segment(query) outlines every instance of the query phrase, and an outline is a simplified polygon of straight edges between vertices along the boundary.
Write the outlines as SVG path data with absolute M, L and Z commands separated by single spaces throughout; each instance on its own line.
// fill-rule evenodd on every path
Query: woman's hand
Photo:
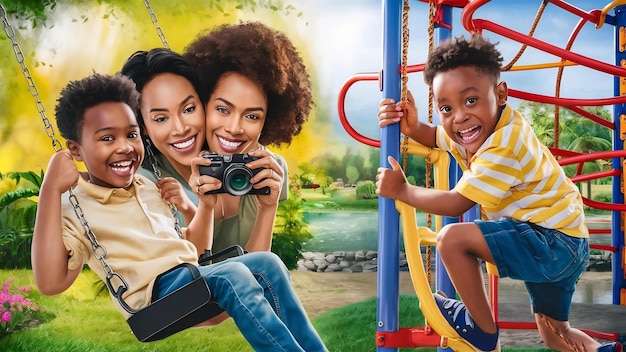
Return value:
M 247 153 L 251 156 L 258 158 L 260 158 L 245 165 L 251 169 L 262 168 L 266 169 L 261 171 L 251 178 L 250 181 L 255 189 L 257 189 L 268 186 L 270 190 L 270 195 L 261 195 L 257 197 L 259 203 L 261 207 L 276 207 L 278 203 L 281 190 L 285 175 L 283 170 L 274 156 L 270 151 L 263 149 L 258 149 Z
M 216 178 L 206 175 L 200 175 L 199 170 L 200 165 L 207 166 L 211 165 L 211 160 L 200 156 L 192 159 L 191 162 L 191 175 L 188 181 L 190 186 L 195 192 L 198 195 L 199 201 L 212 208 L 214 208 L 217 201 L 217 194 L 206 194 L 204 193 L 216 190 L 222 187 L 222 181 Z

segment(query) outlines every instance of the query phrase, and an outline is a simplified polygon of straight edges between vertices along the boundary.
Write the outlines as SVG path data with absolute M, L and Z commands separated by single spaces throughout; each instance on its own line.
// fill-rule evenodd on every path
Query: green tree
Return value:
M 320 184 L 322 187 L 326 176 L 330 176 L 331 180 L 328 184 L 332 183 L 336 178 L 341 178 L 343 174 L 345 169 L 342 164 L 338 157 L 328 152 L 327 152 L 313 159 L 311 162 L 315 170 L 316 183 Z
M 346 167 L 346 174 L 347 180 L 349 184 L 354 184 L 358 181 L 359 177 L 359 172 L 355 166 L 350 165 Z
M 365 174 L 364 160 L 363 156 L 358 153 L 352 151 L 352 147 L 346 147 L 346 153 L 343 158 L 342 163 L 345 168 L 342 175 L 336 176 L 342 178 L 350 183 L 354 183 L 358 180 L 358 176 Z M 358 175 L 356 179 L 352 181 L 348 181 L 352 178 L 347 173 L 349 167 L 354 167 Z

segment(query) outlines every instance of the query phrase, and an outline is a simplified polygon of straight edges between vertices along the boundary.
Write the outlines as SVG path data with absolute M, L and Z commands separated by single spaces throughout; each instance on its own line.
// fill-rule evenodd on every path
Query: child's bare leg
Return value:
M 493 263 L 493 259 L 486 242 L 480 229 L 476 224 L 467 222 L 447 225 L 439 232 L 437 239 L 437 252 L 444 263 L 451 280 L 462 299 L 474 322 L 486 333 L 492 334 L 497 331 L 484 285 L 482 270 L 478 258 Z
M 577 329 L 571 327 L 568 321 L 558 321 L 540 313 L 535 313 L 535 317 L 540 335 L 547 346 L 552 349 L 559 351 L 590 352 L 595 351 L 602 345 L 586 334 Z

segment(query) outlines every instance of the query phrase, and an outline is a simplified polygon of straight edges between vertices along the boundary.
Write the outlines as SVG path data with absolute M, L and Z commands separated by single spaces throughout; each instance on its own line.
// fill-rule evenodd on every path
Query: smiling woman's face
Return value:
M 146 84 L 141 92 L 141 111 L 145 126 L 145 132 L 150 138 L 153 144 L 167 159 L 181 175 L 185 175 L 191 164 L 191 159 L 198 156 L 202 150 L 205 139 L 205 118 L 204 109 L 196 91 L 190 82 L 184 77 L 169 73 L 163 73 L 156 76 Z
M 206 135 L 210 150 L 218 154 L 227 155 L 238 153 L 245 153 L 258 147 L 258 142 L 265 122 L 267 111 L 267 100 L 263 89 L 253 81 L 240 74 L 232 72 L 227 72 L 221 76 L 207 104 L 206 123 Z

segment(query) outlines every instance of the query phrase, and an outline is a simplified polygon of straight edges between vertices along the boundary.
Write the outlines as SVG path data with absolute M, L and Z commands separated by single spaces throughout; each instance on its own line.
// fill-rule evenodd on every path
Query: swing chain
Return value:
M 99 260 L 102 264 L 103 268 L 107 275 L 107 278 L 112 276 L 115 274 L 104 258 L 106 257 L 107 253 L 106 249 L 98 242 L 96 237 L 89 225 L 84 215 L 84 213 L 78 202 L 77 198 L 72 192 L 69 197 L 70 203 L 71 203 L 78 218 L 91 244 L 95 258 Z
M 10 40 L 12 44 L 13 51 L 17 60 L 21 67 L 24 76 L 29 87 L 29 90 L 34 99 L 37 110 L 40 115 L 44 125 L 46 133 L 51 140 L 53 147 L 56 153 L 63 148 L 61 143 L 55 136 L 54 128 L 45 114 L 45 107 L 43 103 L 39 98 L 39 91 L 28 68 L 25 64 L 24 54 L 19 44 L 15 38 L 16 34 L 11 24 L 9 23 L 6 12 L 4 7 L 0 3 L 0 17 L 3 23 L 4 29 L 7 36 Z
M 161 40 L 161 41 L 163 45 L 166 49 L 170 49 L 170 47 L 164 33 L 162 29 L 158 24 L 158 19 L 155 13 L 152 9 L 149 0 L 144 0 L 144 4 L 149 13 L 150 17 L 152 23 L 155 27 L 157 34 Z
M 145 149 L 148 161 L 150 164 L 157 180 L 162 178 L 162 174 L 157 164 L 157 160 L 152 148 L 152 144 L 150 139 L 146 136 L 144 140 Z M 174 218 L 174 227 L 178 235 L 181 240 L 183 238 L 182 231 L 180 227 L 178 219 L 176 215 L 178 211 L 176 207 L 173 203 L 168 203 L 168 205 L 172 214 Z
M 43 103 L 39 98 L 39 92 L 28 67 L 25 64 L 24 55 L 19 44 L 15 38 L 16 33 L 8 20 L 5 9 L 0 3 L 0 19 L 2 20 L 5 32 L 7 36 L 11 41 L 15 56 L 22 69 L 23 74 L 29 86 L 30 93 L 35 99 L 37 109 L 41 116 L 47 134 L 50 138 L 55 152 L 58 152 L 64 148 L 55 134 L 54 128 L 45 114 L 45 107 Z M 91 229 L 78 202 L 77 198 L 71 189 L 69 189 L 69 199 L 80 222 L 91 244 L 94 253 L 94 257 L 100 261 L 107 276 L 107 284 L 110 288 L 110 277 L 119 277 L 122 284 L 117 291 L 113 290 L 114 294 L 118 292 L 125 292 L 128 288 L 126 282 L 116 273 L 112 269 L 105 260 L 107 252 L 105 248 L 99 244 L 95 235 Z

